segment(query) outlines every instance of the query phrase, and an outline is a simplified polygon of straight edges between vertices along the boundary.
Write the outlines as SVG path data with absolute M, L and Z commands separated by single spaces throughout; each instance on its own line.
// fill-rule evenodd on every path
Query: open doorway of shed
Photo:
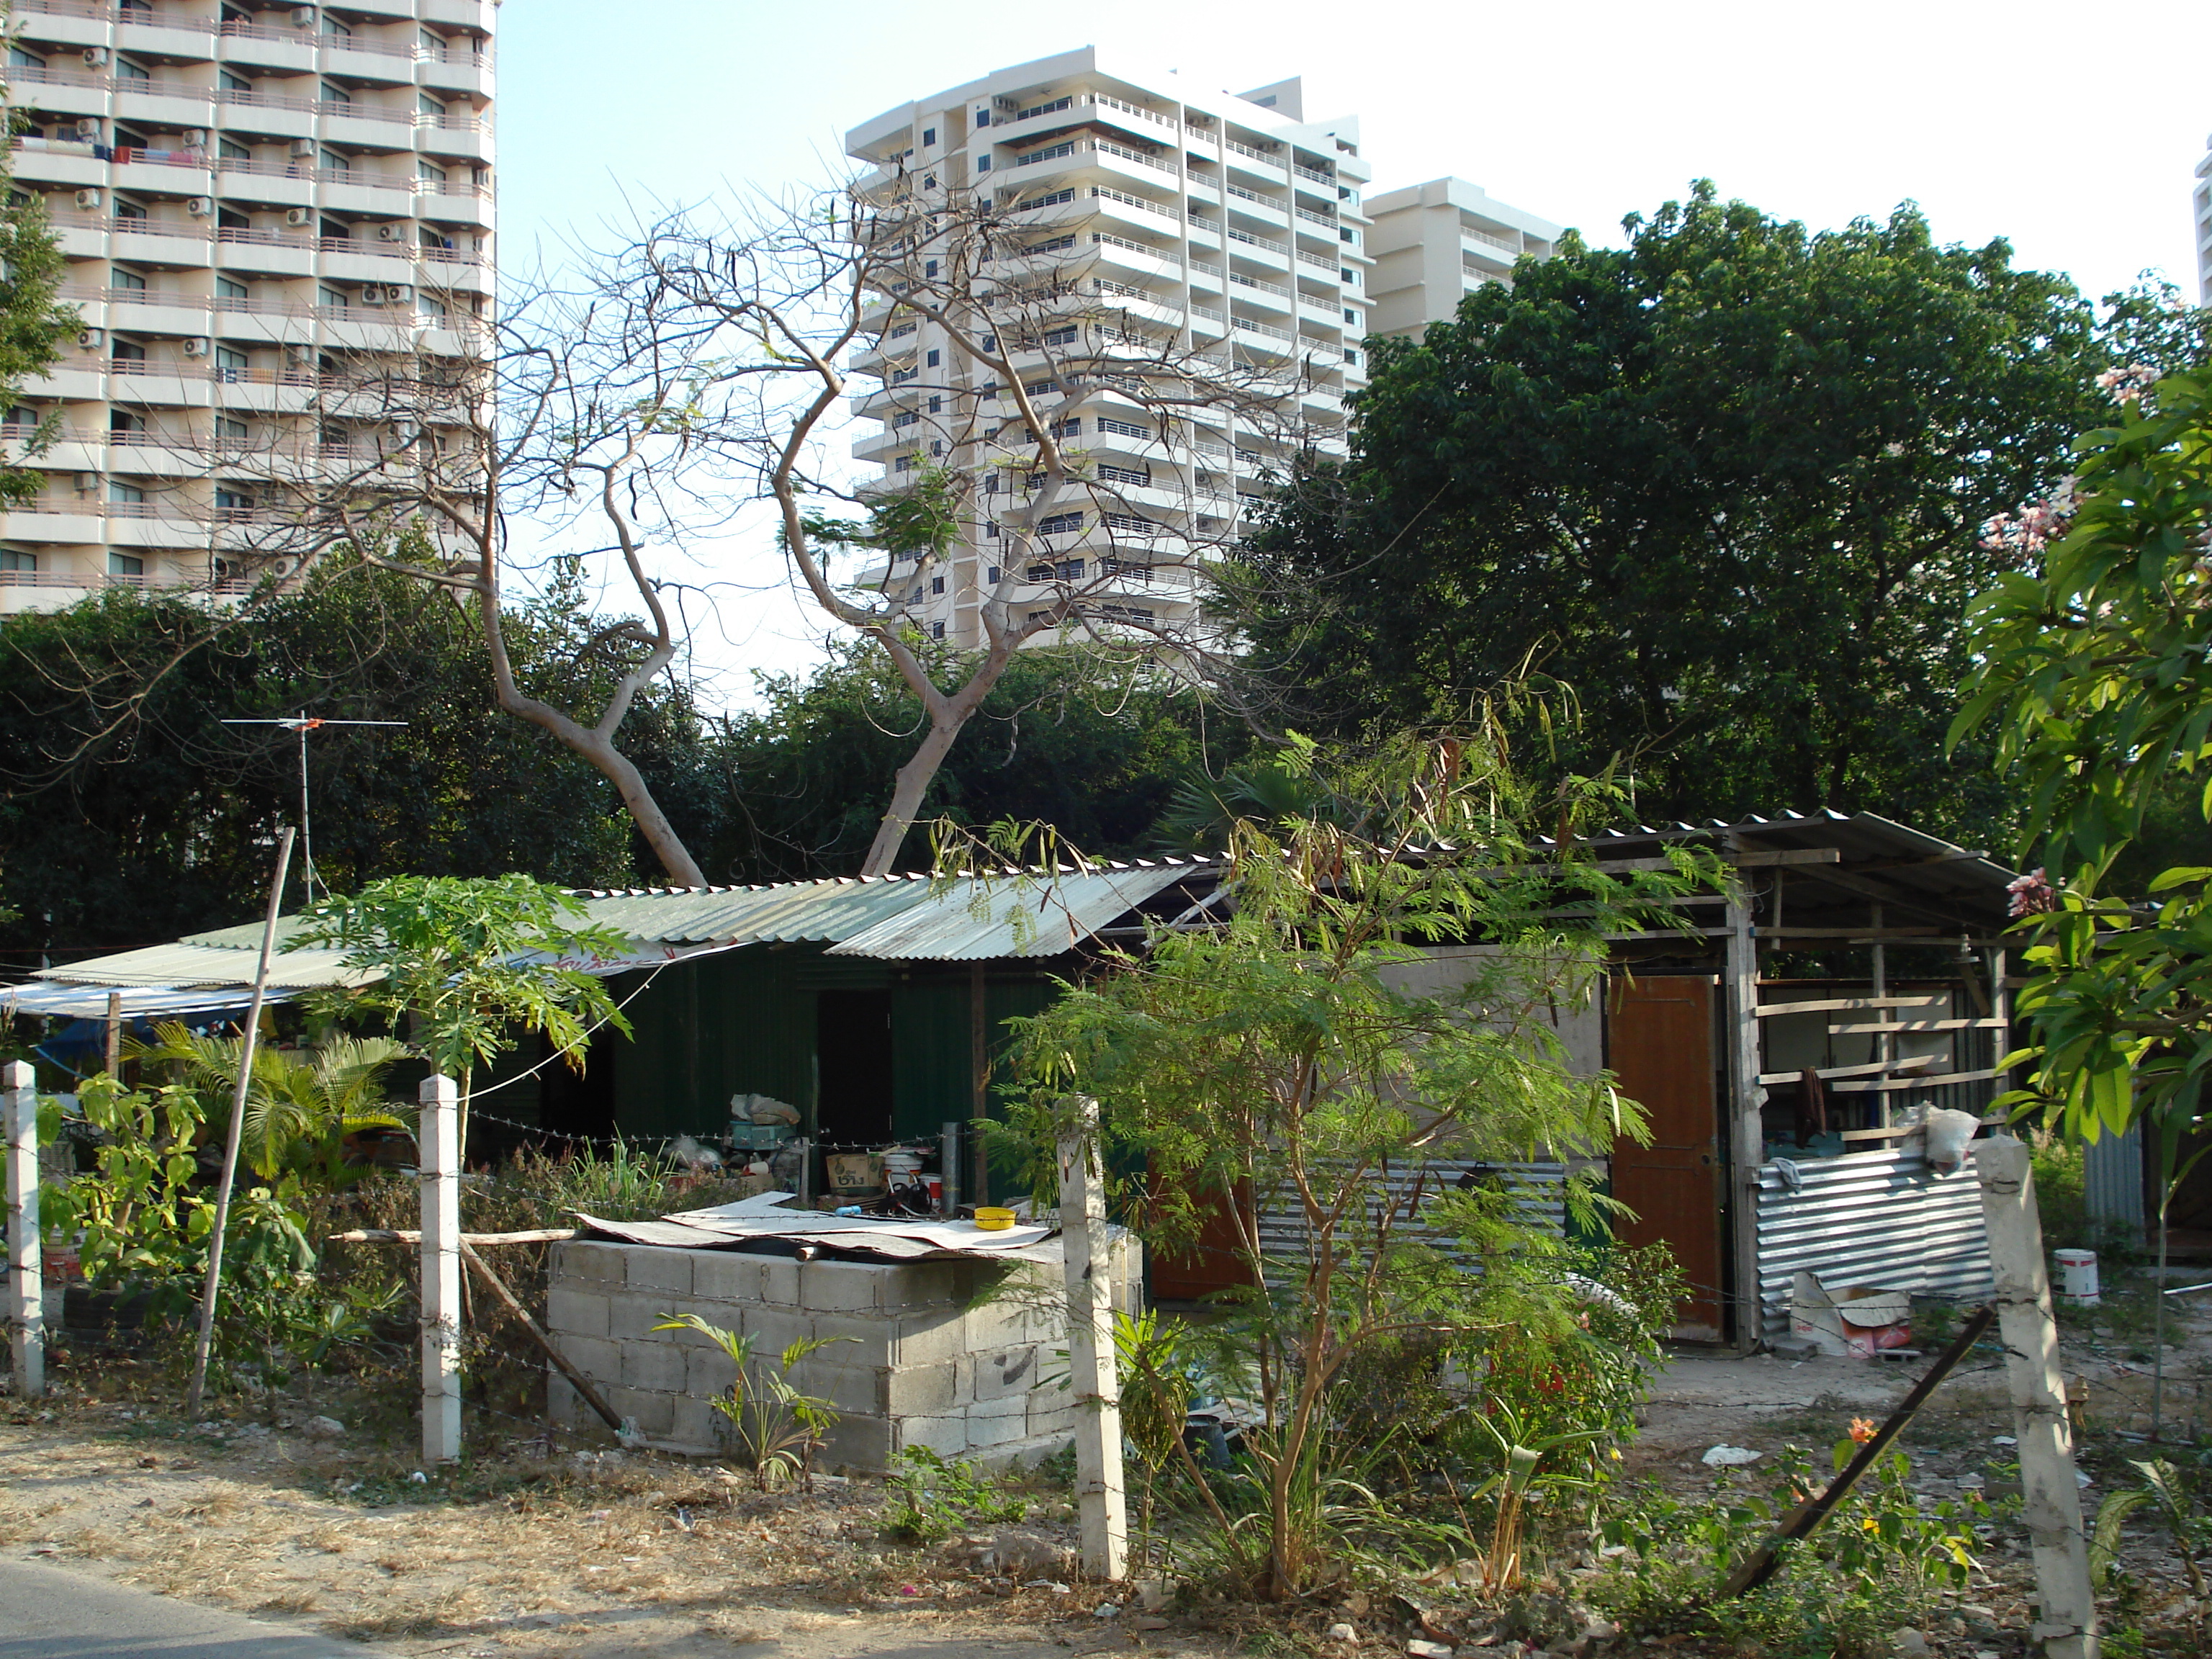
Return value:
M 817 994 L 817 1137 L 825 1145 L 881 1146 L 892 1139 L 894 1070 L 891 1029 L 892 996 L 889 990 L 828 989 Z
M 1643 1105 L 1649 1121 L 1650 1144 L 1640 1146 L 1625 1136 L 1615 1144 L 1611 1161 L 1612 1195 L 1634 1213 L 1613 1224 L 1619 1242 L 1631 1247 L 1665 1243 L 1690 1285 L 1674 1336 L 1685 1340 L 1719 1341 L 1725 1337 L 1725 1194 L 1714 1062 L 1714 981 L 1706 975 L 1615 976 L 1607 1007 L 1607 1059 L 1620 1093 Z

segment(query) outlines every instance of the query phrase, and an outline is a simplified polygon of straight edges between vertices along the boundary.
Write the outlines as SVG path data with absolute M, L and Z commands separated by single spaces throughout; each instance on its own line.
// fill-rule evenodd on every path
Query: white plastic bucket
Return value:
M 2100 1305 L 2100 1293 L 2096 1253 L 2084 1249 L 2060 1249 L 2052 1254 L 2060 1275 L 2059 1300 L 2065 1305 L 2078 1307 L 2095 1307 Z

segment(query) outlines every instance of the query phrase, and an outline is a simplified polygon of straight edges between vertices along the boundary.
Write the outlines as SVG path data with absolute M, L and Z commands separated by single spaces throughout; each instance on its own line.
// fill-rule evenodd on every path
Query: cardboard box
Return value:
M 879 1194 L 884 1188 L 884 1167 L 882 1157 L 875 1154 L 831 1154 L 825 1157 L 828 1186 L 833 1194 L 857 1196 Z

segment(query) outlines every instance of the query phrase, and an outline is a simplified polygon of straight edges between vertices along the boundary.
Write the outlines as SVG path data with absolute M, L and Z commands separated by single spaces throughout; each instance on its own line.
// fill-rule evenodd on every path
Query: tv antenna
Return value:
M 315 879 L 312 850 L 307 738 L 311 732 L 327 726 L 405 727 L 408 721 L 336 720 L 309 716 L 303 714 L 291 717 L 224 719 L 221 723 L 230 725 L 267 725 L 284 727 L 298 733 L 301 843 L 302 860 L 302 876 L 307 903 L 314 902 Z M 326 897 L 329 891 L 326 883 L 324 890 Z

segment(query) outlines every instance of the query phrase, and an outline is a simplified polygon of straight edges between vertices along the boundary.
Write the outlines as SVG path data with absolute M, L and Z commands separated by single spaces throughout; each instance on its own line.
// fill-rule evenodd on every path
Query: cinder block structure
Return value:
M 793 1383 L 830 1401 L 842 1415 L 817 1460 L 821 1468 L 880 1474 L 908 1446 L 1000 1465 L 1048 1455 L 1068 1442 L 1074 1414 L 1054 1350 L 1064 1344 L 1057 1313 L 1064 1273 L 1057 1239 L 997 1261 L 984 1258 L 897 1262 L 820 1260 L 605 1242 L 564 1242 L 553 1246 L 546 1327 L 558 1346 L 657 1447 L 704 1456 L 725 1449 L 724 1421 L 710 1402 L 734 1380 L 727 1355 L 696 1333 L 652 1328 L 671 1316 L 694 1313 L 717 1327 L 756 1335 L 765 1354 L 806 1335 L 834 1342 L 792 1371 Z M 1112 1249 L 1115 1306 L 1134 1312 L 1142 1280 L 1139 1246 L 1124 1235 Z M 556 1373 L 549 1377 L 549 1404 L 555 1422 L 579 1427 L 597 1420 L 572 1387 Z

